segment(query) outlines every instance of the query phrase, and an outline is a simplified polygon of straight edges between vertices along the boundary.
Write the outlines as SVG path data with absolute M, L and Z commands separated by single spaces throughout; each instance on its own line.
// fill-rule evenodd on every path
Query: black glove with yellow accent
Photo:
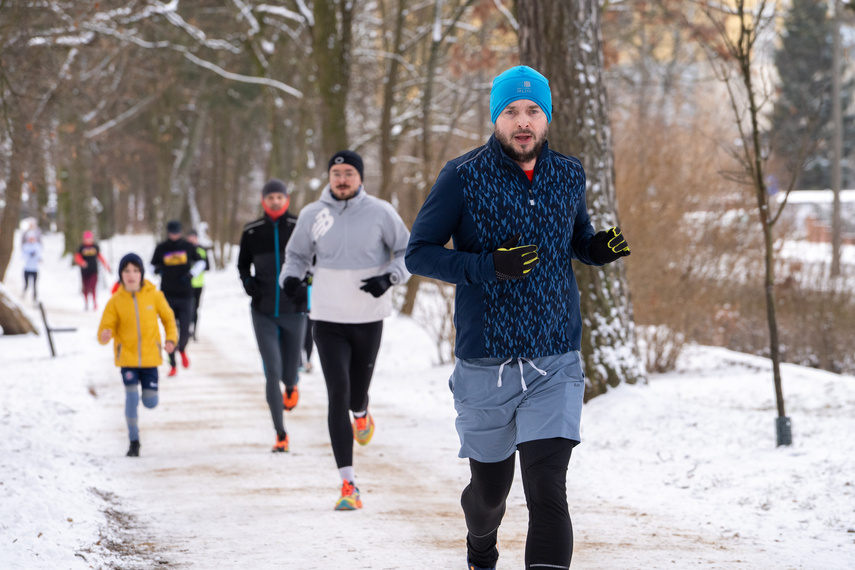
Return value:
M 518 233 L 506 241 L 492 254 L 495 268 L 495 273 L 498 280 L 513 280 L 525 278 L 528 274 L 538 263 L 537 246 L 533 245 L 516 246 L 522 235 Z
M 621 257 L 630 255 L 630 250 L 627 243 L 624 238 L 619 227 L 615 226 L 605 231 L 598 232 L 593 238 L 590 245 L 590 257 L 598 264 L 602 265 L 613 262 Z

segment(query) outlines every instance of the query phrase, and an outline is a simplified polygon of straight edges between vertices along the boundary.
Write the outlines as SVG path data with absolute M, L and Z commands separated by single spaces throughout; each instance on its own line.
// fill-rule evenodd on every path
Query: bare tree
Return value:
M 780 366 L 780 351 L 776 305 L 774 226 L 779 219 L 803 162 L 803 157 L 791 173 L 791 182 L 784 186 L 784 198 L 777 207 L 771 202 L 766 180 L 766 165 L 771 152 L 763 138 L 761 122 L 763 110 L 770 100 L 772 87 L 768 77 L 760 68 L 761 40 L 769 38 L 774 31 L 774 24 L 778 16 L 774 2 L 735 0 L 731 5 L 703 0 L 698 4 L 716 32 L 715 41 L 708 43 L 710 60 L 719 78 L 727 89 L 735 123 L 739 132 L 739 143 L 730 148 L 732 156 L 738 160 L 742 171 L 731 174 L 735 180 L 751 190 L 756 201 L 759 228 L 763 236 L 765 273 L 764 284 L 769 341 L 769 354 L 771 360 L 778 416 L 776 420 L 777 445 L 790 445 L 792 441 L 790 419 L 786 417 Z
M 604 86 L 600 6 L 598 0 L 576 0 L 557 3 L 546 0 L 529 0 L 518 4 L 520 55 L 521 62 L 537 69 L 548 77 L 553 94 L 553 119 L 550 131 L 550 145 L 553 149 L 578 156 L 584 166 L 587 178 L 587 205 L 594 227 L 605 228 L 617 225 L 618 220 L 614 181 L 614 160 L 608 102 Z M 587 379 L 586 399 L 605 393 L 609 386 L 646 382 L 646 373 L 636 345 L 631 301 L 623 263 L 615 263 L 600 267 L 579 265 L 575 268 L 579 286 L 582 313 L 584 321 L 582 347 Z

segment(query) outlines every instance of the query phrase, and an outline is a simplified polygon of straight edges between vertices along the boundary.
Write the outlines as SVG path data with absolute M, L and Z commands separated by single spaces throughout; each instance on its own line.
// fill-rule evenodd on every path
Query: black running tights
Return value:
M 572 449 L 578 442 L 561 438 L 525 442 L 518 446 L 523 484 L 529 515 L 529 523 L 526 544 L 525 569 L 552 568 L 570 568 L 573 545 L 572 527 L 566 499 L 566 475 Z M 515 454 L 498 463 L 483 463 L 470 458 L 471 481 L 462 494 L 461 501 L 468 530 L 467 543 L 468 556 L 472 563 L 485 568 L 495 567 L 498 558 L 497 543 L 498 528 L 504 515 L 506 500 L 513 482 Z
M 351 324 L 314 321 L 313 333 L 328 393 L 328 425 L 333 452 L 338 468 L 353 466 L 353 443 L 354 439 L 349 412 L 361 412 L 368 407 L 368 392 L 382 335 L 382 321 L 367 323 Z
M 191 293 L 185 296 L 166 296 L 166 300 L 173 311 L 178 328 L 179 336 L 178 342 L 176 348 L 178 352 L 184 352 L 189 341 L 190 335 L 190 324 L 192 320 L 194 299 Z M 175 367 L 175 353 L 169 354 L 170 365 Z

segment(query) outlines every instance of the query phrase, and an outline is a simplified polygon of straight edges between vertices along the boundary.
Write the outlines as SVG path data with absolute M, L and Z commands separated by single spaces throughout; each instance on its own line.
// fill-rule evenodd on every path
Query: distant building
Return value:
M 793 225 L 797 238 L 820 243 L 831 243 L 832 210 L 833 194 L 832 190 L 797 190 L 790 193 L 783 216 Z M 841 207 L 842 243 L 855 245 L 855 190 L 842 190 L 840 194 Z M 776 197 L 780 203 L 784 196 L 780 192 Z

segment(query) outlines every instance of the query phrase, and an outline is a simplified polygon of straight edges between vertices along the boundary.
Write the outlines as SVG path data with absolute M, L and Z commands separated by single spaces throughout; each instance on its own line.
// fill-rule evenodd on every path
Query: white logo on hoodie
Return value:
M 327 233 L 334 223 L 334 219 L 330 212 L 329 208 L 324 208 L 316 215 L 314 223 L 312 227 L 312 232 L 313 240 L 316 241 L 321 237 Z

